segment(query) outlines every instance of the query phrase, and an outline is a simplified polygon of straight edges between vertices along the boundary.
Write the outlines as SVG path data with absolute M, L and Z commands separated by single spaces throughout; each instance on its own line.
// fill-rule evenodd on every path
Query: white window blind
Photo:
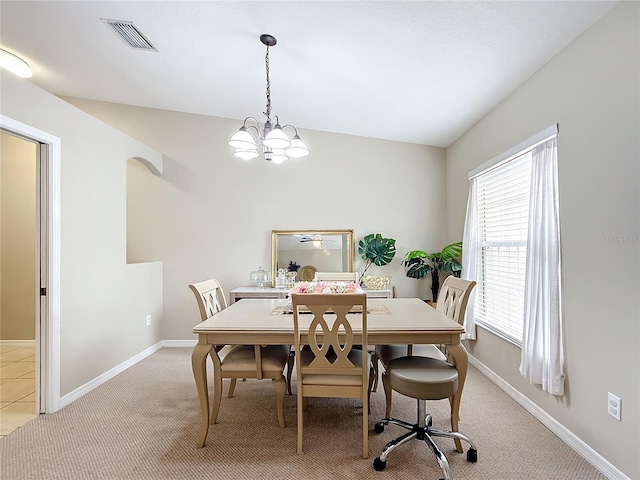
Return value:
M 476 290 L 475 314 L 477 323 L 518 344 L 522 344 L 524 308 L 524 290 L 527 242 L 530 183 L 531 175 L 531 150 L 528 151 L 477 176 L 478 226 L 478 286 Z

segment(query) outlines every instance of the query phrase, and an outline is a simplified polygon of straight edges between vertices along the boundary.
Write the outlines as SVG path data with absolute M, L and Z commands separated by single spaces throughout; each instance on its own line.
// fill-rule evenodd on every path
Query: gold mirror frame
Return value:
M 299 268 L 308 267 L 317 271 L 335 271 L 352 272 L 354 252 L 353 233 L 352 229 L 346 230 L 272 230 L 272 286 L 276 286 L 277 268 L 288 268 L 289 261 L 299 262 Z M 301 258 L 289 258 L 296 254 Z M 319 254 L 327 258 L 320 260 Z M 283 252 L 287 252 L 283 259 Z M 295 248 L 300 244 L 301 248 Z M 331 255 L 335 251 L 337 255 Z

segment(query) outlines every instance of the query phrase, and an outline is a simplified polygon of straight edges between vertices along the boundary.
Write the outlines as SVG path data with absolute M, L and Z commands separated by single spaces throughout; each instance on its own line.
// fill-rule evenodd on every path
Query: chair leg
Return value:
M 385 417 L 391 417 L 392 393 L 392 388 L 390 385 L 388 377 L 385 371 L 382 374 L 382 381 L 384 389 L 386 402 L 386 410 Z
M 377 391 L 379 375 L 379 358 L 377 354 L 374 349 L 371 353 L 372 368 L 374 376 L 374 381 L 373 386 L 370 391 L 376 392 Z
M 392 417 L 388 417 L 383 419 L 377 424 L 376 423 L 375 429 L 376 433 L 381 433 L 384 429 L 384 425 L 388 425 L 390 424 L 394 425 L 399 426 L 408 430 L 412 430 L 415 424 L 413 424 Z
M 367 408 L 362 408 L 362 458 L 369 458 L 369 413 L 371 413 L 371 404 L 368 402 L 371 397 L 371 377 L 369 377 L 369 384 L 367 387 L 367 396 L 362 400 L 367 402 Z
M 297 453 L 301 456 L 303 449 L 303 410 L 307 408 L 302 406 L 306 403 L 306 398 L 302 398 L 302 389 L 301 384 L 298 388 L 297 397 Z
M 216 423 L 219 410 L 221 402 L 223 382 L 222 381 L 221 375 L 215 375 L 213 380 L 214 386 L 214 393 L 213 404 L 210 416 L 209 424 L 212 425 Z
M 411 440 L 417 436 L 417 432 L 412 430 L 401 436 L 387 443 L 383 449 L 382 453 L 379 458 L 383 462 L 385 462 L 388 455 L 394 450 L 401 445 Z
M 466 436 L 458 432 L 443 431 L 434 429 L 429 429 L 429 432 L 432 437 L 441 437 L 455 439 L 464 441 L 469 444 L 469 450 L 477 451 L 475 444 Z M 475 455 L 477 456 L 477 452 Z
M 372 387 L 374 383 L 374 373 L 370 370 L 369 376 L 369 380 L 367 396 L 368 400 L 367 405 L 368 403 L 368 412 L 370 415 L 371 411 L 371 401 L 370 403 L 371 392 L 374 391 Z
M 291 351 L 287 360 L 287 390 L 289 395 L 292 395 L 292 386 L 291 380 L 294 364 L 295 359 L 295 355 L 293 351 Z
M 442 452 L 433 441 L 430 435 L 426 434 L 423 439 L 435 455 L 438 462 L 443 472 L 444 476 L 444 480 L 450 480 L 451 478 L 450 468 L 447 460 L 445 456 Z
M 230 381 L 230 384 L 228 392 L 228 398 L 232 398 L 233 397 L 237 381 L 237 379 L 236 378 L 232 378 Z
M 281 428 L 285 428 L 284 411 L 284 401 L 286 390 L 286 380 L 282 377 L 276 379 L 272 379 L 272 386 L 276 389 L 277 397 L 277 409 L 279 425 Z

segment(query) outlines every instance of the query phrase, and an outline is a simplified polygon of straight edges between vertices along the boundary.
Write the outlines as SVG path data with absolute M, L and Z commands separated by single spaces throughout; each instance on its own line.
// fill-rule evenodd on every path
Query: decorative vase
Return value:
M 391 280 L 391 276 L 385 275 L 365 275 L 362 280 L 362 282 L 365 286 L 371 290 L 382 290 L 387 288 L 390 284 Z

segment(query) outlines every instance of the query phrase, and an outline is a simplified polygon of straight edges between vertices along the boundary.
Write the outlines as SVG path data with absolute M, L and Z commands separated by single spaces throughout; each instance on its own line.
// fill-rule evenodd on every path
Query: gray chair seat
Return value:
M 410 357 L 405 356 L 388 362 L 387 371 L 391 387 L 396 391 L 404 395 L 421 400 L 437 400 L 453 396 L 458 389 L 458 372 L 454 367 L 443 361 L 431 358 L 414 356 Z

